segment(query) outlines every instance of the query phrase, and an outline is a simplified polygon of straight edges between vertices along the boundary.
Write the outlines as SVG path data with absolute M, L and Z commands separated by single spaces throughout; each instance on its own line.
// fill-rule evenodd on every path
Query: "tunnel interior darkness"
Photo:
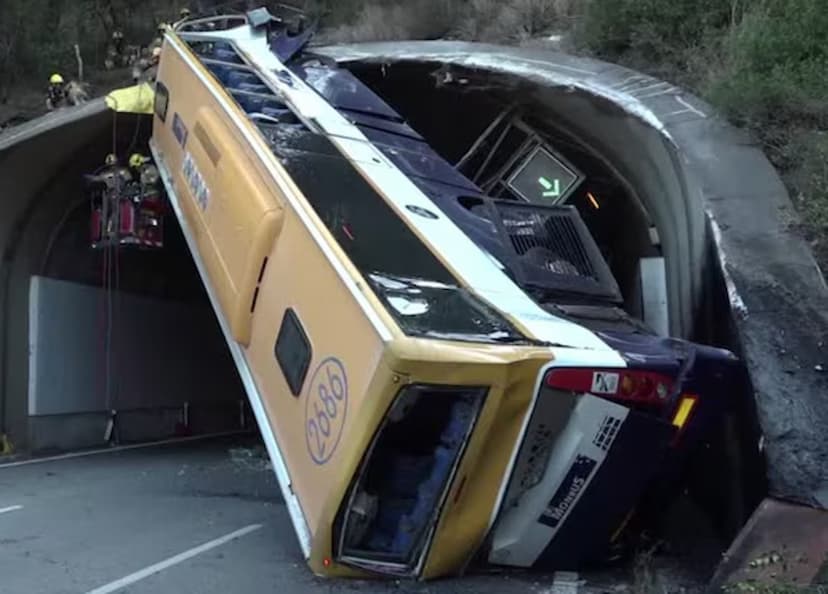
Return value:
M 601 158 L 566 128 L 565 122 L 537 117 L 535 107 L 528 101 L 521 102 L 520 97 L 528 96 L 507 85 L 496 85 L 491 77 L 478 77 L 482 82 L 476 83 L 473 74 L 464 73 L 468 81 L 464 86 L 439 84 L 440 66 L 432 63 L 396 64 L 390 68 L 382 68 L 376 64 L 355 63 L 347 65 L 359 78 L 387 101 L 450 163 L 456 164 L 504 109 L 511 109 L 515 115 L 582 173 L 585 179 L 569 196 L 565 202 L 576 207 L 593 236 L 620 287 L 626 310 L 633 316 L 642 317 L 638 262 L 640 258 L 662 256 L 659 244 L 651 240 L 650 228 L 653 224 L 632 187 Z M 470 163 L 463 171 L 470 179 L 475 176 L 478 163 Z M 495 133 L 487 145 L 492 146 L 497 138 Z M 510 153 L 507 148 L 497 152 L 504 155 Z
M 2 421 L 16 449 L 42 451 L 90 448 L 114 440 L 124 443 L 241 429 L 243 415 L 248 428 L 255 425 L 247 407 L 244 392 L 206 293 L 173 212 L 169 211 L 164 220 L 164 246 L 158 250 L 126 246 L 105 250 L 91 248 L 91 198 L 82 176 L 100 169 L 106 155 L 114 150 L 123 164 L 133 152 L 147 154 L 152 121 L 149 117 L 118 114 L 113 124 L 113 113 L 109 111 L 74 125 L 80 128 L 69 132 L 86 138 L 82 146 L 70 153 L 55 175 L 45 180 L 15 223 L 16 230 L 6 247 L 6 273 L 4 379 Z M 113 409 L 118 412 L 115 430 L 109 435 L 106 430 Z M 15 150 L 38 149 L 24 144 Z

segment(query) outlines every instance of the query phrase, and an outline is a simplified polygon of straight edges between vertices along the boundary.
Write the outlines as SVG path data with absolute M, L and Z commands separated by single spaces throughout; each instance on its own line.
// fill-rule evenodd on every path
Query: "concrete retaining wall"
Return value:
M 231 366 L 219 364 L 229 358 L 224 342 L 209 308 L 124 294 L 112 294 L 111 347 L 110 351 L 111 389 L 108 398 L 106 388 L 105 317 L 107 312 L 105 292 L 97 287 L 33 276 L 30 289 L 29 384 L 28 412 L 30 416 L 157 408 L 180 408 L 187 401 L 193 406 L 221 403 L 239 396 L 237 379 Z

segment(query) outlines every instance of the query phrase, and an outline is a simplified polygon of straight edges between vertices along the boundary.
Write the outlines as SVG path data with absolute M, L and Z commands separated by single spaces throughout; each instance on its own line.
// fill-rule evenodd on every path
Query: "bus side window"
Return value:
M 312 357 L 312 348 L 308 338 L 295 311 L 291 307 L 285 311 L 273 351 L 293 395 L 299 397 L 305 380 Z

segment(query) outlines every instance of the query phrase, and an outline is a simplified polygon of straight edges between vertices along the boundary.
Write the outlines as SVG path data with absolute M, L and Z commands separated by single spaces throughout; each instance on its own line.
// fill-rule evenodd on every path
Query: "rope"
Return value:
M 137 142 L 138 137 L 141 125 L 141 116 L 136 116 L 136 124 L 134 132 L 130 143 L 126 152 L 127 154 L 131 154 Z
M 108 261 L 108 251 L 105 246 L 102 252 L 102 269 L 101 283 L 102 293 L 100 298 L 102 303 L 99 311 L 100 351 L 100 358 L 106 366 L 107 340 L 107 297 L 106 293 Z M 105 402 L 108 404 L 109 398 L 108 387 L 106 382 L 107 376 L 107 371 L 105 366 L 103 372 L 99 376 L 99 388 L 103 394 Z M 100 238 L 103 239 L 103 233 Z
M 112 325 L 120 322 L 121 299 L 120 286 L 120 256 L 121 248 L 119 240 L 119 230 L 116 234 L 116 241 L 114 245 L 114 305 L 112 314 L 113 318 Z M 118 370 L 117 346 L 114 340 L 110 346 L 114 362 L 114 369 L 113 373 L 114 381 L 114 391 L 116 400 L 115 407 L 116 409 L 118 404 L 117 399 L 120 389 Z M 118 197 L 117 218 L 116 220 L 120 221 L 121 198 L 119 193 Z
M 101 220 L 104 225 L 109 221 L 114 221 L 113 237 L 106 239 L 101 232 L 101 239 L 106 241 L 103 250 L 103 273 L 102 284 L 104 304 L 102 315 L 103 322 L 102 335 L 102 343 L 104 366 L 103 380 L 104 384 L 104 395 L 107 411 L 114 411 L 117 406 L 117 362 L 115 342 L 115 323 L 118 322 L 121 302 L 120 287 L 120 241 L 121 199 L 123 195 L 123 180 L 116 175 L 113 194 L 103 196 L 105 201 L 110 201 L 110 205 L 102 207 L 102 214 L 109 215 Z M 118 124 L 117 111 L 113 111 L 111 154 L 118 156 Z M 140 131 L 141 118 L 137 117 L 134 131 L 126 154 L 131 153 L 137 143 Z M 111 213 L 108 206 L 112 206 Z
M 119 264 L 120 202 L 122 191 L 122 181 L 120 176 L 115 176 L 112 193 L 104 193 L 102 204 L 102 221 L 103 227 L 100 240 L 105 241 L 103 248 L 103 269 L 102 288 L 104 292 L 103 325 L 102 333 L 104 368 L 103 378 L 105 403 L 107 411 L 113 411 L 115 406 L 113 388 L 114 323 L 117 317 L 114 312 L 114 298 L 113 293 L 119 286 Z M 113 111 L 112 136 L 111 154 L 117 156 L 117 112 Z M 107 238 L 104 234 L 109 221 L 113 222 L 113 238 Z
M 136 124 L 133 136 L 127 150 L 127 154 L 131 154 L 134 148 L 137 143 L 137 139 L 139 134 L 141 123 L 141 116 L 136 116 Z M 140 102 L 143 92 L 143 84 L 139 88 L 139 92 L 138 97 Z
M 112 247 L 107 245 L 106 250 L 109 252 L 107 258 L 107 284 L 106 288 L 107 310 L 106 341 L 106 360 L 105 367 L 106 389 L 106 406 L 108 410 L 112 410 L 112 375 L 111 371 L 112 365 L 112 270 Z

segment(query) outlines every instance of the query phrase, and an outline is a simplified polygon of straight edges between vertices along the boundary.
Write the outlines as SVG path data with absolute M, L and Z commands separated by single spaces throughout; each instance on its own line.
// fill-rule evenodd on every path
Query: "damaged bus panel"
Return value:
M 185 20 L 166 36 L 158 74 L 152 147 L 155 162 L 223 329 L 263 435 L 304 554 L 317 574 L 352 576 L 372 574 L 428 578 L 461 573 L 472 561 L 519 567 L 573 568 L 604 555 L 649 487 L 668 480 L 725 405 L 737 362 L 731 353 L 659 336 L 624 311 L 618 285 L 576 209 L 563 203 L 583 175 L 548 150 L 534 147 L 499 176 L 511 193 L 482 188 L 446 161 L 390 106 L 352 74 L 307 48 L 310 32 L 292 13 L 282 18 L 261 11 Z M 536 191 L 556 194 L 551 201 L 531 199 Z

